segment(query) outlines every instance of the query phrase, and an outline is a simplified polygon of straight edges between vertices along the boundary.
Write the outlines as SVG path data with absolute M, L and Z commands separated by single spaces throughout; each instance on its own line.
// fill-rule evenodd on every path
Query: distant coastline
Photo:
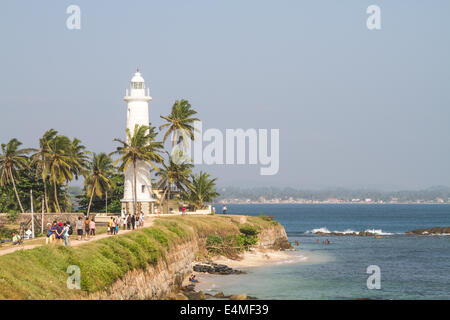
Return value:
M 394 204 L 401 205 L 409 204 L 424 205 L 450 205 L 450 202 L 347 202 L 343 201 L 339 202 L 314 201 L 308 202 L 269 202 L 271 201 L 265 202 L 260 202 L 256 201 L 254 202 L 250 202 L 230 200 L 222 200 L 215 203 L 216 204 L 223 205 L 236 204 L 243 205 L 266 204 L 272 205 L 287 204 L 301 204 L 305 205 L 316 204 L 318 205 L 323 204 L 331 204 L 335 205 L 348 204 L 354 205 L 358 204 L 369 205 L 390 205 Z
M 312 190 L 288 188 L 266 187 L 247 188 L 231 187 L 222 188 L 219 190 L 220 196 L 216 199 L 216 203 L 223 204 L 446 204 L 450 204 L 450 188 L 446 186 L 436 186 L 421 190 L 409 190 L 385 191 L 370 189 L 356 189 L 334 188 L 318 190 Z

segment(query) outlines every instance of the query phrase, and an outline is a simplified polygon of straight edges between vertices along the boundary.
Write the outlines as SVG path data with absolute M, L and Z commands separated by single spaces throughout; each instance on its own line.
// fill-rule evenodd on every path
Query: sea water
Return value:
M 383 299 L 450 299 L 450 236 L 418 236 L 406 235 L 405 232 L 416 229 L 440 226 L 450 226 L 450 205 L 354 204 L 316 204 L 312 205 L 296 204 L 250 204 L 246 205 L 228 205 L 228 214 L 241 214 L 257 216 L 261 214 L 272 216 L 284 226 L 291 242 L 298 241 L 299 245 L 292 254 L 301 256 L 296 262 L 280 265 L 269 265 L 244 269 L 248 273 L 241 275 L 219 276 L 210 275 L 207 279 L 207 289 L 212 293 L 222 291 L 226 294 L 239 294 L 244 293 L 262 299 L 356 299 L 360 298 Z M 351 236 L 316 236 L 313 231 L 350 233 L 366 230 L 379 234 L 382 238 Z M 368 277 L 367 268 L 372 265 L 378 266 L 380 270 L 380 289 L 368 289 L 367 282 Z M 330 240 L 330 244 L 322 244 L 325 239 Z M 306 255 L 307 259 L 300 259 Z

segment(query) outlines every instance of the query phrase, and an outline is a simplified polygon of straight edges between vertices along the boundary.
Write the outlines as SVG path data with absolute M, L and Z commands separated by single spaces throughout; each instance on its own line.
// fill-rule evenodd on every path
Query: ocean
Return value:
M 239 294 L 243 293 L 262 299 L 450 299 L 450 235 L 432 236 L 407 236 L 405 232 L 416 229 L 440 226 L 450 226 L 450 205 L 382 204 L 316 204 L 312 205 L 296 204 L 249 204 L 247 205 L 227 205 L 228 214 L 241 214 L 255 216 L 262 214 L 272 216 L 284 226 L 291 242 L 298 241 L 299 245 L 292 254 L 302 256 L 307 253 L 308 259 L 288 264 L 246 268 L 247 274 L 213 277 L 207 289 L 211 293 L 222 291 L 226 294 Z M 317 236 L 312 231 L 318 230 L 345 232 L 368 230 L 379 234 L 382 238 L 350 236 Z M 367 280 L 371 274 L 367 274 L 367 268 L 373 265 L 380 268 L 380 289 L 368 289 Z M 221 211 L 221 205 L 215 205 L 217 212 Z M 322 244 L 325 239 L 330 240 L 330 244 Z

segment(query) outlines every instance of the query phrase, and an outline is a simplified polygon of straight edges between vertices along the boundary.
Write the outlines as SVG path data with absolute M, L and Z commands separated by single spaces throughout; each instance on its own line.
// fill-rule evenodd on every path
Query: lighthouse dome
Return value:
M 144 80 L 140 72 L 138 71 L 137 71 L 131 80 L 132 83 L 143 83 L 144 81 Z

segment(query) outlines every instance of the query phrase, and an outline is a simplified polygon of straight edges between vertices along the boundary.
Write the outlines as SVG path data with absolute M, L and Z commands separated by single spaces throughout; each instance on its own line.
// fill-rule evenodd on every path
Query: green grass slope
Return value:
M 236 216 L 183 216 L 158 218 L 152 227 L 145 228 L 121 235 L 113 236 L 74 247 L 54 246 L 43 246 L 28 250 L 21 250 L 0 257 L 0 299 L 80 299 L 90 293 L 105 289 L 129 271 L 135 269 L 144 269 L 150 266 L 154 266 L 169 252 L 178 244 L 197 237 L 203 240 L 212 234 L 223 236 L 239 234 L 240 223 Z M 68 290 L 66 283 L 69 276 L 66 272 L 69 265 L 76 265 L 80 267 L 81 273 L 81 290 Z M 274 222 L 260 217 L 248 217 L 247 223 L 262 229 L 273 226 Z

